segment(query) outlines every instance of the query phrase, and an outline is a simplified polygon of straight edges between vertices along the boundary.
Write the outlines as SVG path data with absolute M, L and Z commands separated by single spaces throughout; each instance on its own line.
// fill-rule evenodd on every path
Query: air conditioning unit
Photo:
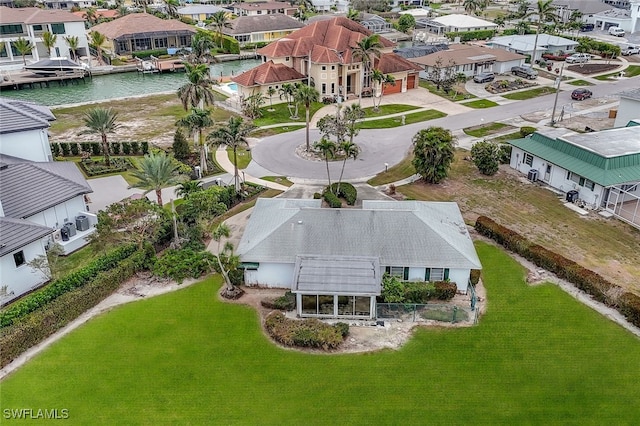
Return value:
M 78 231 L 85 231 L 89 230 L 90 226 L 89 220 L 88 216 L 84 215 L 77 215 L 75 221 L 76 227 Z
M 531 182 L 536 182 L 538 177 L 538 170 L 536 169 L 530 169 L 527 177 Z
M 61 241 L 61 230 L 59 229 L 53 232 L 51 236 L 53 241 L 53 242 L 57 242 Z

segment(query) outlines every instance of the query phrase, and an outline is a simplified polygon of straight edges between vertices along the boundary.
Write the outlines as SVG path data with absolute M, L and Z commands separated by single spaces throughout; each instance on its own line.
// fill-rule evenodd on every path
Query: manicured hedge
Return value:
M 265 329 L 274 340 L 286 346 L 295 347 L 304 347 L 317 348 L 327 350 L 331 350 L 336 348 L 341 344 L 348 333 L 348 325 L 344 323 L 339 323 L 332 326 L 316 319 L 295 320 L 286 318 L 281 312 L 274 312 L 267 317 L 265 321 Z
M 451 40 L 453 40 L 457 37 L 460 37 L 460 41 L 463 42 L 475 40 L 484 40 L 492 38 L 495 33 L 495 30 L 476 30 L 478 31 L 455 32 L 449 32 L 444 35 Z
M 346 201 L 348 205 L 354 205 L 356 201 L 357 197 L 357 189 L 351 184 L 347 182 L 342 182 L 336 183 L 331 184 L 330 191 L 339 197 L 343 197 Z
M 239 54 L 240 52 L 240 47 L 239 42 L 234 38 L 223 34 L 222 39 L 222 47 L 225 52 L 231 54 Z M 218 36 L 216 34 L 216 41 Z
M 616 309 L 624 315 L 633 325 L 640 326 L 640 297 L 624 291 L 620 297 L 615 295 L 623 291 L 620 287 L 610 282 L 598 274 L 564 257 L 528 240 L 519 234 L 507 228 L 484 216 L 480 216 L 476 221 L 475 228 L 479 233 L 494 240 L 508 249 L 520 255 L 538 266 L 551 272 L 589 294 L 596 300 Z
M 535 127 L 529 126 L 522 126 L 519 131 L 521 136 L 523 138 L 534 133 L 537 129 Z
M 146 50 L 144 51 L 132 52 L 132 57 L 143 59 L 149 58 L 151 56 L 158 57 L 162 55 L 167 55 L 167 50 L 165 47 L 164 49 Z
M 339 208 L 343 205 L 342 204 L 339 198 L 334 194 L 330 191 L 324 191 L 323 196 L 324 200 L 328 203 L 331 208 Z
M 95 142 L 84 142 L 79 144 L 76 142 L 71 141 L 69 142 L 51 142 L 50 145 L 54 157 L 63 156 L 77 156 L 81 151 L 86 152 L 90 152 L 90 154 L 96 156 L 102 154 L 102 147 L 101 143 Z M 126 155 L 138 155 L 147 153 L 145 149 L 148 151 L 148 142 L 128 141 L 121 142 L 113 142 L 109 144 L 110 148 L 111 154 L 118 154 L 122 151 Z
M 63 294 L 83 286 L 92 280 L 100 273 L 115 268 L 119 263 L 133 254 L 137 249 L 136 245 L 132 244 L 117 248 L 106 254 L 92 261 L 86 266 L 55 281 L 40 291 L 31 294 L 0 311 L 0 328 L 9 326 L 19 319 L 44 306 Z
M 44 306 L 19 319 L 12 325 L 0 330 L 0 367 L 4 367 L 19 355 L 48 337 L 93 307 L 116 290 L 122 283 L 131 277 L 134 273 L 147 267 L 149 259 L 156 254 L 149 244 L 145 249 L 134 253 L 129 257 L 118 262 L 115 268 L 100 273 L 84 286 L 65 293 Z

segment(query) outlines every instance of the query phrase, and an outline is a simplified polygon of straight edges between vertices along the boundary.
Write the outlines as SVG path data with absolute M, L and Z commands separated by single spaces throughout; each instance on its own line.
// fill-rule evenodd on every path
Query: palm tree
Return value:
M 222 276 L 223 275 L 226 285 L 225 291 L 221 294 L 227 298 L 236 298 L 243 293 L 233 285 L 230 280 L 227 269 L 224 266 L 222 259 L 224 257 L 228 266 L 238 263 L 237 256 L 233 256 L 233 246 L 228 240 L 221 248 L 222 238 L 228 239 L 231 235 L 231 229 L 223 222 L 215 228 L 212 234 L 212 238 L 218 243 L 218 253 L 216 257 Z
M 373 97 L 374 107 L 374 111 L 378 111 L 380 106 L 383 95 L 384 89 L 384 83 L 395 85 L 395 79 L 392 75 L 388 74 L 383 74 L 379 69 L 374 69 L 372 72 L 371 79 L 376 82 L 380 90 L 380 94 L 379 98 L 374 92 L 374 99 Z M 377 97 L 379 99 L 377 105 L 375 101 Z
M 234 176 L 234 183 L 236 192 L 240 191 L 239 173 L 237 163 L 237 149 L 240 147 L 248 147 L 247 136 L 256 128 L 252 123 L 244 121 L 242 117 L 232 116 L 226 123 L 222 123 L 207 136 L 207 141 L 215 145 L 224 145 L 233 150 Z
M 202 191 L 203 189 L 203 182 L 198 180 L 191 180 L 180 183 L 177 187 L 174 192 L 177 197 L 188 198 L 191 193 Z
M 310 86 L 298 84 L 297 89 L 294 96 L 296 101 L 301 103 L 305 105 L 306 119 L 306 150 L 309 151 L 310 149 L 309 137 L 310 119 L 310 108 L 311 104 L 318 101 L 320 96 L 317 90 Z
M 430 128 L 420 130 L 413 138 L 414 150 L 414 158 L 412 162 L 416 170 L 427 183 L 438 183 L 445 179 L 448 175 L 449 170 L 455 154 L 455 138 L 449 130 L 439 127 L 428 127 Z
M 107 134 L 116 132 L 120 125 L 117 122 L 118 114 L 111 108 L 93 108 L 85 113 L 83 120 L 87 129 L 79 133 L 82 134 L 98 134 L 101 136 L 102 148 L 104 156 L 105 165 L 110 168 L 109 144 L 107 138 Z
M 536 33 L 534 43 L 533 51 L 531 59 L 531 67 L 536 61 L 536 56 L 538 36 L 543 23 L 549 21 L 557 22 L 558 17 L 555 13 L 556 7 L 552 4 L 553 0 L 538 0 L 535 9 L 527 13 L 522 19 L 526 19 L 534 15 L 538 17 L 538 23 L 536 27 Z
M 99 64 L 103 64 L 102 51 L 102 47 L 106 41 L 106 37 L 102 34 L 96 31 L 92 31 L 90 34 L 90 38 L 89 45 L 95 49 L 97 58 Z
M 164 5 L 167 13 L 171 18 L 178 18 L 179 16 L 177 12 L 177 10 L 180 5 L 179 1 L 177 0 L 163 0 Z
M 269 111 L 273 111 L 272 100 L 273 96 L 277 93 L 276 89 L 271 86 L 269 86 L 266 92 L 269 97 L 270 108 Z
M 20 36 L 16 41 L 13 42 L 13 45 L 17 51 L 22 57 L 24 66 L 26 64 L 26 55 L 32 52 L 35 47 L 35 45 L 28 40 Z
M 520 21 L 516 23 L 515 28 L 518 32 L 519 35 L 524 35 L 529 30 L 530 26 L 528 22 L 524 21 Z
M 346 163 L 349 158 L 356 160 L 359 154 L 360 150 L 358 146 L 350 141 L 343 141 L 338 147 L 344 156 L 340 176 L 338 182 L 338 188 L 337 190 L 340 194 L 340 186 L 342 179 Z
M 462 4 L 466 13 L 469 14 L 477 14 L 477 12 L 480 8 L 480 0 L 464 0 Z
M 343 117 L 347 124 L 347 133 L 349 136 L 349 142 L 353 143 L 353 138 L 358 135 L 360 130 L 356 125 L 359 120 L 365 117 L 365 112 L 359 104 L 354 104 L 349 105 L 345 108 L 343 113 Z
M 371 66 L 375 58 L 378 58 L 382 55 L 380 50 L 383 46 L 380 41 L 380 37 L 377 33 L 372 35 L 365 37 L 355 44 L 357 45 L 351 49 L 353 58 L 362 62 L 363 66 L 363 70 L 361 74 L 361 81 L 366 83 L 366 87 L 370 87 L 371 83 L 369 75 Z M 364 87 L 361 87 L 361 93 Z
M 352 9 L 350 6 L 346 14 L 346 18 L 356 22 L 358 21 L 360 16 L 360 12 L 358 10 Z
M 337 145 L 332 141 L 324 137 L 321 140 L 314 143 L 314 148 L 322 153 L 325 159 L 327 173 L 328 179 L 328 186 L 331 187 L 330 173 L 329 166 L 329 159 L 334 157 L 336 151 Z
M 51 51 L 55 45 L 57 41 L 57 35 L 51 33 L 47 31 L 42 34 L 42 41 L 48 52 L 50 57 L 51 57 Z
M 227 16 L 227 12 L 223 11 L 218 11 L 211 16 L 211 21 L 213 26 L 215 27 L 218 34 L 218 45 L 221 49 L 223 46 L 222 39 L 223 41 L 223 34 L 222 32 L 224 28 L 230 28 L 231 25 Z
M 185 69 L 188 82 L 179 88 L 177 93 L 182 103 L 184 109 L 187 110 L 191 107 L 197 107 L 202 110 L 205 105 L 213 105 L 215 101 L 215 97 L 213 92 L 210 87 L 217 82 L 209 78 L 209 66 L 206 64 L 195 64 L 185 63 Z
M 199 30 L 192 38 L 192 50 L 191 52 L 192 62 L 208 62 L 211 56 L 210 52 L 215 46 L 211 33 L 207 31 Z
M 189 130 L 190 133 L 194 138 L 197 134 L 199 148 L 201 172 L 206 174 L 208 170 L 206 158 L 206 149 L 204 141 L 203 132 L 205 128 L 212 126 L 214 122 L 211 117 L 211 111 L 208 109 L 202 109 L 194 107 L 190 109 L 189 115 L 178 120 L 176 124 Z
M 139 180 L 132 187 L 141 188 L 146 190 L 145 194 L 151 191 L 155 191 L 158 205 L 162 207 L 163 203 L 161 192 L 162 188 L 175 184 L 177 181 L 176 171 L 178 167 L 172 158 L 164 152 L 156 153 L 151 153 L 146 155 L 139 163 L 139 170 L 135 170 L 132 175 Z
M 67 44 L 69 47 L 69 51 L 71 55 L 71 60 L 76 60 L 77 56 L 77 51 L 79 47 L 79 40 L 78 36 L 65 36 L 64 39 Z
M 89 22 L 90 26 L 97 24 L 98 20 L 97 10 L 95 8 L 91 7 L 85 11 L 85 12 L 82 17 L 85 19 Z

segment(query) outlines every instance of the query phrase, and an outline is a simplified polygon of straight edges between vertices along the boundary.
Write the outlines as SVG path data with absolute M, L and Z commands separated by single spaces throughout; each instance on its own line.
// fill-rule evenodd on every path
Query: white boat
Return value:
M 86 64 L 80 64 L 70 60 L 65 57 L 52 57 L 25 66 L 24 69 L 30 71 L 37 75 L 41 75 L 45 76 L 67 74 L 86 73 L 88 70 Z

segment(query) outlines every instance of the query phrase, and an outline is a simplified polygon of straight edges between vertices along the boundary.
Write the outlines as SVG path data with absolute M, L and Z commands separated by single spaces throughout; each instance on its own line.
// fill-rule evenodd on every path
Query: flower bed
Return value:
M 529 82 L 518 78 L 514 80 L 497 80 L 492 82 L 488 84 L 485 88 L 488 92 L 496 94 L 499 93 L 503 93 L 515 90 L 527 88 L 537 86 L 537 83 Z

